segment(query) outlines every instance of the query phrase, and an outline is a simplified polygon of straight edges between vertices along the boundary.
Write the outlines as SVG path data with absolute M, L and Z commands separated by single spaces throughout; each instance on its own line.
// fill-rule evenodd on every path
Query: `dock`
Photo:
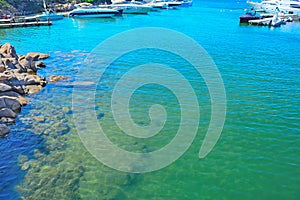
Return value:
M 0 28 L 6 28 L 23 27 L 40 26 L 51 26 L 52 24 L 52 22 L 50 21 L 33 21 L 29 22 L 25 21 L 21 22 L 15 22 L 12 20 L 1 20 L 0 23 Z

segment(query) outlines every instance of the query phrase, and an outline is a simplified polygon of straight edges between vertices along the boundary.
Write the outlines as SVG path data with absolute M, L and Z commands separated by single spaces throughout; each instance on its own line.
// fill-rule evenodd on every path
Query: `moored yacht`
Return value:
M 261 2 L 257 2 L 247 1 L 248 4 L 251 4 L 256 11 L 271 12 L 275 12 L 277 7 L 278 7 L 277 1 L 275 0 L 264 0 Z
M 118 14 L 119 12 L 118 10 L 106 8 L 101 8 L 97 6 L 93 6 L 92 4 L 83 3 L 85 4 L 79 4 L 75 5 L 76 7 L 76 9 L 70 12 L 69 12 L 68 16 L 70 17 L 85 18 L 108 18 Z
M 271 13 L 273 13 L 278 10 L 281 12 L 292 14 L 296 14 L 296 15 L 300 16 L 300 2 L 295 0 L 264 0 L 260 2 L 256 2 L 248 1 L 247 3 L 251 4 L 256 11 L 261 11 Z
M 167 9 L 172 8 L 176 8 L 182 5 L 182 1 L 176 1 L 160 0 L 154 0 L 149 3 L 147 4 L 153 7 L 154 8 Z
M 59 14 L 57 14 L 52 10 L 45 10 L 45 12 L 43 14 L 35 16 L 38 18 L 42 21 L 50 20 L 51 21 L 62 20 L 64 18 L 63 15 Z
M 182 5 L 182 1 L 170 1 L 166 0 L 165 2 L 167 3 L 169 9 L 170 8 L 176 8 Z
M 33 16 L 24 18 L 29 21 L 37 21 L 35 20 L 45 21 L 50 20 L 48 21 L 62 20 L 64 18 L 63 15 L 59 14 L 57 14 L 54 10 L 50 9 L 47 8 L 45 0 L 43 0 L 43 4 L 44 10 L 43 14 Z
M 153 9 L 166 9 L 168 8 L 168 4 L 167 3 L 163 1 L 158 1 L 154 0 L 146 4 L 147 5 L 151 6 Z
M 118 10 L 123 10 L 123 14 L 146 14 L 152 10 L 152 7 L 147 5 L 143 5 L 142 3 L 136 2 L 116 2 L 118 3 L 114 3 L 110 5 L 99 6 L 101 7 L 105 7 Z

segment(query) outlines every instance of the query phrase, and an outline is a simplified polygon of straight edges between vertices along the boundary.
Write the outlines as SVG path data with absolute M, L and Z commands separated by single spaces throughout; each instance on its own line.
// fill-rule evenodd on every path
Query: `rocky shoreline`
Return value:
M 1 0 L 0 1 L 0 18 L 4 15 L 2 14 L 13 16 L 19 16 L 30 15 L 39 13 L 44 12 L 43 2 L 40 0 L 22 0 L 21 2 L 10 0 L 5 0 L 1 2 Z M 57 12 L 66 12 L 75 9 L 75 4 L 83 1 L 77 1 L 56 0 L 51 1 L 53 2 L 47 1 L 46 0 L 47 6 L 47 8 L 54 10 Z M 111 4 L 111 0 L 94 0 L 93 3 L 98 4 Z
M 49 58 L 49 54 L 46 54 L 34 52 L 29 53 L 26 55 L 17 55 L 15 48 L 9 43 L 5 44 L 0 46 L 0 137 L 4 137 L 8 134 L 10 130 L 8 126 L 6 126 L 10 123 L 14 123 L 15 119 L 23 106 L 27 105 L 29 101 L 26 97 L 26 95 L 34 94 L 40 92 L 47 83 L 46 78 L 37 75 L 37 71 L 41 68 L 46 67 L 44 63 L 40 61 Z

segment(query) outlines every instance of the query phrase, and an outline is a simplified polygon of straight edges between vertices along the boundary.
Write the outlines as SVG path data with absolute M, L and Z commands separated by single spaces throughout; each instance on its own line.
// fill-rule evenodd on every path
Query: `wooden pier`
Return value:
M 21 21 L 16 21 L 8 19 L 6 20 L 0 20 L 0 28 L 6 28 L 23 27 L 40 26 L 48 26 L 52 25 L 52 22 L 50 21 L 39 21 L 39 20 L 27 22 L 28 21 L 24 21 L 26 20 L 19 22 Z

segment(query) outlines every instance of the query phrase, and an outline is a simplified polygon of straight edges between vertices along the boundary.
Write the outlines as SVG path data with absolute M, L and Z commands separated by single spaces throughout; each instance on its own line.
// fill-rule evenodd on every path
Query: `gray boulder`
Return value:
M 10 91 L 6 92 L 2 92 L 1 91 L 0 96 L 5 97 L 9 97 L 17 100 L 21 105 L 22 106 L 27 105 L 29 102 L 29 100 L 18 93 L 13 91 Z
M 14 90 L 13 87 L 4 83 L 0 83 L 0 92 L 14 91 L 12 90 Z
M 4 108 L 0 109 L 0 118 L 4 117 L 11 118 L 16 118 L 16 116 L 17 116 L 15 112 L 8 108 Z
M 6 72 L 6 68 L 4 64 L 2 63 L 0 63 L 0 73 L 4 72 L 5 70 Z
M 42 86 L 40 85 L 26 85 L 28 86 L 23 86 L 23 89 L 25 93 L 30 95 L 35 94 L 41 91 L 42 90 Z
M 31 52 L 27 54 L 26 57 L 27 58 L 31 58 L 33 62 L 34 61 L 37 61 L 46 59 L 50 57 L 50 56 L 49 54 L 45 54 L 37 52 Z
M 7 135 L 10 131 L 9 127 L 8 127 L 4 124 L 0 124 L 0 137 L 3 137 Z
M 8 108 L 15 112 L 20 112 L 21 108 L 21 105 L 17 99 L 13 97 L 3 96 L 1 96 L 0 99 L 0 109 L 4 108 Z
M 18 56 L 14 47 L 9 43 L 5 43 L 5 44 L 1 46 L 0 50 L 0 54 L 3 59 L 3 57 L 6 58 L 14 58 L 18 59 Z
M 25 72 L 35 72 L 33 73 L 37 72 L 37 67 L 36 69 L 35 61 L 33 61 L 33 58 L 29 56 L 23 56 L 19 58 L 19 62 L 22 67 L 27 71 Z
M 0 46 L 0 122 L 5 123 L 9 123 L 13 122 L 17 116 L 16 112 L 17 113 L 21 112 L 21 107 L 29 103 L 28 99 L 21 95 L 30 94 L 35 94 L 41 91 L 46 84 L 46 79 L 35 74 L 38 69 L 46 67 L 44 63 L 40 61 L 49 57 L 49 54 L 45 54 L 34 52 L 29 53 L 26 55 L 22 55 L 18 56 L 14 48 L 11 44 L 7 43 Z M 0 124 L 0 136 L 4 136 L 9 133 L 9 129 L 6 125 Z

